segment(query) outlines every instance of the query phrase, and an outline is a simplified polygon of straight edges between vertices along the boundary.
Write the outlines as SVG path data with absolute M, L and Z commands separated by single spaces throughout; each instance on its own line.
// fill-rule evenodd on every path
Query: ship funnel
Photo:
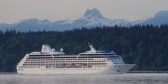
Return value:
M 60 51 L 63 52 L 63 48 L 61 48 Z
M 41 52 L 52 52 L 52 51 L 51 47 L 47 44 L 43 45 L 42 44 L 42 48 Z

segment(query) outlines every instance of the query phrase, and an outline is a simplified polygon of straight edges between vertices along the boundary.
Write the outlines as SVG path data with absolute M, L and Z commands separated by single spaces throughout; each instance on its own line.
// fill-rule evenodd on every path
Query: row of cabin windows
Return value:
M 116 64 L 124 64 L 122 63 L 113 63 Z
M 101 70 L 101 69 L 42 69 L 42 70 Z M 19 67 L 20 69 L 17 69 L 20 70 L 21 69 L 22 71 L 23 69 L 20 68 L 35 68 L 35 67 Z M 37 68 L 40 68 L 40 67 L 37 67 Z
M 59 63 L 64 64 L 68 64 L 71 62 L 65 62 L 67 63 L 63 62 L 56 63 L 52 62 L 54 63 L 49 62 L 47 63 L 23 63 L 26 64 L 61 64 Z M 99 65 L 104 64 L 108 64 L 104 62 L 105 63 L 93 63 L 89 62 L 91 63 L 85 63 L 88 64 L 101 64 Z M 77 62 L 76 63 L 72 63 L 70 64 L 74 64 L 79 63 Z M 80 63 L 81 63 L 81 62 L 80 61 Z
M 40 67 L 19 67 L 21 69 L 21 68 L 40 68 Z M 103 67 L 97 67 L 97 68 L 103 68 Z M 82 69 L 76 69 L 76 70 L 82 70 Z M 106 68 L 106 66 L 104 66 L 104 68 Z M 66 70 L 70 70 L 70 69 L 66 69 Z M 83 70 L 87 70 L 87 69 L 83 69 Z M 60 70 L 60 69 L 57 69 Z M 65 70 L 65 69 L 64 69 Z M 72 70 L 72 69 L 71 69 Z
M 36 67 L 18 67 L 21 68 L 34 68 Z M 38 67 L 37 68 L 41 68 L 39 67 Z
M 83 59 L 77 58 L 79 59 L 28 59 L 25 61 L 41 61 L 54 60 L 106 60 L 101 58 L 95 59 Z
M 123 61 L 119 60 L 121 61 L 115 61 L 117 60 L 111 62 L 114 62 L 114 64 L 123 64 Z
M 40 68 L 40 67 L 19 67 L 19 68 Z M 103 68 L 103 67 L 106 68 L 106 66 L 95 66 L 95 68 Z M 80 70 L 80 69 L 76 69 L 76 70 Z M 117 67 L 117 66 L 114 66 L 114 67 Z M 88 69 L 88 70 L 91 70 L 91 69 Z M 118 66 L 120 68 L 120 66 Z M 69 71 L 70 69 L 68 69 Z M 83 69 L 84 71 L 85 69 Z M 127 66 L 124 66 L 127 67 Z M 60 69 L 57 69 L 60 70 Z M 64 69 L 65 70 L 65 69 Z M 67 69 L 66 70 L 67 70 Z M 72 70 L 72 69 L 71 70 Z M 81 69 L 82 70 L 82 69 Z M 87 70 L 87 69 L 86 70 Z
M 41 69 L 44 70 L 102 70 L 100 69 Z
M 106 62 L 104 61 L 53 61 L 41 62 L 31 62 L 27 61 L 24 63 L 64 63 L 64 62 L 68 63 L 81 62 L 91 62 L 89 63 L 93 62 L 97 62 L 95 63 L 100 62 Z
M 97 55 L 101 56 L 112 55 L 116 55 L 114 54 L 80 54 L 80 56 L 97 56 Z
M 50 64 L 52 63 L 44 64 L 45 63 L 41 64 L 25 64 L 27 63 L 23 64 L 24 65 L 59 65 L 57 64 Z M 87 65 L 106 65 L 106 63 L 90 63 Z M 67 64 L 61 64 L 64 65 L 69 65 Z M 109 64 L 110 64 L 110 63 L 109 62 Z

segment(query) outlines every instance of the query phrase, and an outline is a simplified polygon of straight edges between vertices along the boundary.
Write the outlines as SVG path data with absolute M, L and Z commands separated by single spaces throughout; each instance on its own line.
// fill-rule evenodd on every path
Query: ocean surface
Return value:
M 1 73 L 0 76 L 0 84 L 168 84 L 168 73 L 135 73 L 117 74 L 99 75 L 21 75 L 15 74 Z

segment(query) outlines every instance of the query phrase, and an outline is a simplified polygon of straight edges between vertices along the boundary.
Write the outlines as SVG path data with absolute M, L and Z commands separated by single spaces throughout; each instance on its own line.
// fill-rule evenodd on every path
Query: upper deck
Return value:
M 89 44 L 89 46 L 91 50 L 89 51 L 83 52 L 85 53 L 81 53 L 78 55 L 65 55 L 65 53 L 64 53 L 62 48 L 59 50 L 62 52 L 56 51 L 54 50 L 56 49 L 51 49 L 51 47 L 47 44 L 45 45 L 43 45 L 42 48 L 41 52 L 32 52 L 29 54 L 29 58 L 27 59 L 35 59 L 50 58 L 54 58 L 52 59 L 57 58 L 121 58 L 121 57 L 117 55 L 112 51 L 107 51 L 109 52 L 105 51 L 96 51 L 96 50 L 93 46 Z

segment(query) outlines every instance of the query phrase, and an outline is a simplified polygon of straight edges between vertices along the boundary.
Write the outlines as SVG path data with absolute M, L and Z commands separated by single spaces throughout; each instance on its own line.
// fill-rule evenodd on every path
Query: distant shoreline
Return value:
M 126 73 L 168 73 L 168 71 L 129 71 Z M 17 74 L 17 72 L 0 72 L 0 74 Z
M 126 73 L 168 73 L 168 71 L 129 71 Z
M 0 74 L 16 74 L 18 72 L 0 72 Z

